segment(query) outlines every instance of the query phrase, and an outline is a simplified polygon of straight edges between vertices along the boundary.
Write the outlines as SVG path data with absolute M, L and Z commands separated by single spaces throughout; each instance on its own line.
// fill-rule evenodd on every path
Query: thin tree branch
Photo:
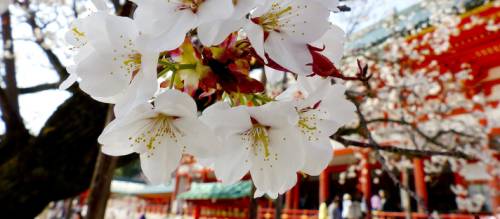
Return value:
M 389 175 L 395 184 L 404 190 L 414 199 L 422 205 L 420 206 L 424 206 L 424 211 L 428 214 L 428 210 L 425 205 L 424 200 L 409 188 L 402 184 L 396 176 L 391 172 L 390 168 L 387 167 L 385 159 L 381 155 L 379 150 L 373 150 L 376 158 L 381 164 L 383 168 Z M 360 103 L 358 102 L 351 96 L 350 98 L 356 108 L 356 112 L 358 116 L 359 120 L 359 125 L 368 140 L 370 145 L 373 145 L 380 149 L 383 148 L 381 145 L 376 142 L 368 128 L 368 124 L 366 119 L 362 113 L 360 107 Z
M 58 75 L 60 80 L 62 80 L 68 76 L 66 69 L 56 54 L 49 48 L 45 45 L 45 42 L 44 37 L 36 36 L 42 33 L 43 28 L 38 25 L 35 19 L 36 15 L 35 11 L 34 11 L 29 8 L 29 4 L 27 1 L 23 6 L 28 14 L 27 18 L 26 23 L 29 24 L 35 37 L 35 42 L 46 55 L 49 61 Z
M 352 146 L 364 148 L 369 148 L 377 150 L 385 151 L 393 153 L 408 155 L 418 157 L 427 157 L 435 155 L 446 156 L 461 158 L 468 159 L 473 159 L 465 153 L 452 151 L 451 152 L 445 151 L 423 150 L 411 149 L 402 148 L 397 146 L 391 145 L 381 145 L 373 144 L 357 141 L 346 139 L 340 136 L 334 135 L 330 138 L 347 146 Z
M 115 9 L 115 11 L 118 15 L 119 10 L 120 11 L 122 7 L 122 5 L 121 5 L 119 0 L 111 0 L 112 3 Z
M 2 34 L 4 54 L 3 61 L 4 63 L 5 73 L 4 77 L 5 89 L 0 88 L 0 105 L 2 112 L 2 117 L 6 126 L 6 138 L 25 135 L 27 132 L 19 111 L 18 92 L 16 77 L 16 72 L 13 40 L 12 33 L 10 12 L 8 10 L 1 15 L 2 23 Z
M 447 133 L 444 131 L 438 132 L 438 134 L 434 137 L 429 136 L 426 134 L 414 124 L 408 122 L 403 120 L 399 120 L 386 118 L 379 118 L 377 119 L 372 119 L 368 121 L 366 121 L 366 124 L 375 123 L 385 123 L 383 122 L 390 123 L 394 123 L 410 127 L 410 128 L 427 141 L 439 147 L 447 150 L 451 150 L 454 153 L 458 154 L 462 152 L 460 152 L 454 149 L 452 149 L 447 146 L 441 142 L 440 142 L 436 139 L 441 135 Z M 465 135 L 462 136 L 466 137 L 470 137 L 471 136 Z M 451 132 L 454 133 L 459 134 L 459 132 Z
M 56 82 L 57 83 L 52 83 L 40 84 L 35 86 L 23 88 L 19 88 L 19 93 L 22 94 L 26 94 L 38 92 L 52 89 L 56 89 L 59 87 L 60 83 Z

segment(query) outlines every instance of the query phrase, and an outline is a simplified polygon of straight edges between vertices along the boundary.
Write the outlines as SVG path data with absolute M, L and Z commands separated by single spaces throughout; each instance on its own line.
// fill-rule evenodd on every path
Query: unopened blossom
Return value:
M 102 149 L 103 153 L 114 156 L 120 156 L 135 153 L 140 153 L 141 167 L 146 177 L 154 184 L 167 183 L 172 173 L 177 167 L 182 155 L 186 153 L 202 158 L 207 156 L 212 148 L 215 144 L 211 130 L 197 118 L 197 109 L 194 100 L 188 95 L 177 90 L 167 90 L 156 98 L 153 106 L 147 103 L 138 106 L 125 116 L 119 117 L 110 123 L 99 137 L 98 141 L 103 145 Z
M 227 103 L 219 102 L 206 109 L 200 119 L 212 128 L 222 143 L 217 154 L 213 159 L 215 174 L 223 183 L 230 184 L 238 181 L 249 171 L 256 188 L 255 198 L 266 194 L 274 198 L 293 187 L 296 181 L 296 174 L 303 165 L 304 160 L 299 131 L 294 125 L 298 122 L 298 116 L 295 110 L 289 103 L 281 102 L 273 102 L 257 107 L 240 106 L 231 108 Z
M 195 28 L 199 25 L 222 19 L 226 19 L 233 14 L 234 6 L 232 0 L 169 0 L 165 1 L 153 0 L 134 0 L 138 7 L 134 14 L 134 20 L 138 23 L 144 36 L 141 42 L 141 47 L 159 51 L 171 50 L 175 49 L 182 44 L 187 32 Z
M 329 10 L 320 3 L 315 1 L 303 0 L 270 0 L 259 6 L 251 13 L 251 21 L 244 28 L 246 34 L 257 54 L 264 60 L 268 57 L 275 63 L 293 73 L 309 75 L 312 71 L 308 65 L 312 63 L 312 58 L 307 45 L 319 39 L 329 28 Z
M 114 16 L 103 12 L 97 12 L 92 14 L 88 17 L 77 20 L 72 26 L 67 35 L 67 41 L 71 44 L 76 52 L 74 59 L 74 65 L 69 66 L 68 69 L 70 76 L 63 84 L 66 88 L 78 79 L 80 88 L 95 99 L 104 102 L 118 104 L 114 112 L 126 111 L 138 103 L 146 101 L 153 96 L 157 89 L 156 72 L 156 68 L 158 57 L 157 53 L 139 49 L 137 46 L 137 40 L 140 34 L 135 24 L 130 18 Z
M 276 98 L 283 101 L 293 101 L 298 115 L 299 119 L 296 125 L 301 133 L 301 137 L 304 147 L 305 159 L 304 166 L 300 169 L 305 173 L 311 175 L 319 175 L 328 165 L 332 157 L 333 151 L 330 141 L 330 136 L 334 134 L 339 128 L 355 119 L 355 108 L 353 104 L 347 100 L 344 94 L 346 89 L 345 87 L 339 84 L 331 85 L 329 79 L 324 79 L 320 77 L 299 77 L 300 81 Z

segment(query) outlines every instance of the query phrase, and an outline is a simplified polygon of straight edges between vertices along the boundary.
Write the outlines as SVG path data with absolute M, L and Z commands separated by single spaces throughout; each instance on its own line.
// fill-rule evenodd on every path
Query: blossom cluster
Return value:
M 448 67 L 439 56 L 452 52 L 453 39 L 461 34 L 466 36 L 472 28 L 496 31 L 490 28 L 499 22 L 497 18 L 484 16 L 472 16 L 466 19 L 452 10 L 450 5 L 456 5 L 456 10 L 463 14 L 467 10 L 453 1 L 444 0 L 439 2 L 425 1 L 418 5 L 430 14 L 428 23 L 407 27 L 401 30 L 401 23 L 411 23 L 412 15 L 400 14 L 384 22 L 384 28 L 392 34 L 387 40 L 353 51 L 345 57 L 342 72 L 348 75 L 357 74 L 358 66 L 354 63 L 360 59 L 367 63 L 373 76 L 366 87 L 355 81 L 350 81 L 347 85 L 351 91 L 366 95 L 359 101 L 361 113 L 365 118 L 371 131 L 372 138 L 381 144 L 386 143 L 407 149 L 416 150 L 443 151 L 461 152 L 477 159 L 483 163 L 494 166 L 499 162 L 491 155 L 495 152 L 488 147 L 488 134 L 491 128 L 496 126 L 498 120 L 491 115 L 495 107 L 488 103 L 485 93 L 477 93 L 481 88 L 472 89 L 470 83 L 474 78 L 472 63 L 463 63 L 455 68 Z M 453 171 L 458 172 L 466 165 L 466 160 L 448 156 L 432 156 L 424 161 L 427 180 L 450 167 Z M 386 167 L 404 170 L 413 166 L 410 158 L 393 153 L 378 151 L 384 158 Z M 498 175 L 498 171 L 488 171 L 492 176 Z M 433 31 L 425 31 L 429 26 L 433 26 Z M 400 33 L 410 33 L 411 37 Z M 492 7 L 498 7 L 493 2 Z
M 255 197 L 266 194 L 274 198 L 288 190 L 295 184 L 298 171 L 317 176 L 329 164 L 333 153 L 329 138 L 337 129 L 355 118 L 355 107 L 344 95 L 346 88 L 332 77 L 339 73 L 335 65 L 342 53 L 343 31 L 329 22 L 330 13 L 337 10 L 337 0 L 195 0 L 179 1 L 135 0 L 137 7 L 131 18 L 112 15 L 106 12 L 106 4 L 94 0 L 97 11 L 74 22 L 67 34 L 67 42 L 72 46 L 74 65 L 68 66 L 69 77 L 61 86 L 66 89 L 77 80 L 81 89 L 98 101 L 115 104 L 115 119 L 109 123 L 99 138 L 104 153 L 115 156 L 139 152 L 143 173 L 153 184 L 167 183 L 183 154 L 194 155 L 200 163 L 213 168 L 218 179 L 227 184 L 237 182 L 249 172 L 256 187 Z M 265 84 L 249 76 L 252 70 L 265 68 L 295 74 L 298 81 L 277 97 L 269 97 L 264 92 Z

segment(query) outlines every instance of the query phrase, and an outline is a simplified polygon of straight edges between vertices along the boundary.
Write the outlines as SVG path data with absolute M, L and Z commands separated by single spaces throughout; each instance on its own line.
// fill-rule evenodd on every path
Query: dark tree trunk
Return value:
M 87 219 L 99 219 L 104 218 L 107 202 L 109 198 L 110 194 L 110 186 L 113 176 L 114 171 L 117 165 L 118 157 L 114 157 L 106 155 L 101 152 L 98 152 L 97 162 L 94 171 L 91 184 L 90 191 L 88 199 L 88 213 L 86 216 Z M 113 116 L 113 108 L 110 106 L 107 114 L 106 123 L 108 123 L 112 120 Z
M 2 215 L 8 215 L 12 218 L 33 218 L 51 201 L 76 196 L 89 188 L 90 182 L 96 159 L 99 150 L 96 140 L 103 128 L 107 109 L 107 105 L 96 102 L 81 92 L 75 92 L 73 96 L 63 103 L 49 119 L 37 138 L 26 139 L 9 139 L 0 143 L 6 147 L 24 140 L 27 144 L 10 156 L 4 157 L 5 162 L 0 162 L 0 205 L 2 209 Z
M 3 81 L 5 85 L 5 89 L 0 88 L 0 107 L 2 114 L 2 120 L 4 121 L 6 128 L 6 132 L 4 141 L 10 141 L 14 139 L 22 140 L 21 141 L 17 141 L 10 145 L 0 145 L 0 156 L 10 156 L 14 150 L 25 145 L 26 141 L 29 137 L 29 134 L 25 127 L 19 111 L 18 94 L 18 89 L 17 87 L 14 48 L 11 24 L 11 16 L 8 10 L 1 15 L 2 25 L 2 29 L 1 33 L 2 35 L 4 55 L 3 58 L 4 70 Z M 0 161 L 4 161 L 1 158 Z

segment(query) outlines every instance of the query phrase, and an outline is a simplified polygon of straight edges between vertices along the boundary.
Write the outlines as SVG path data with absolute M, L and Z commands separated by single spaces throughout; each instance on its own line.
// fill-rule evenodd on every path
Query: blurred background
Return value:
M 425 218 L 429 217 L 458 218 L 494 217 L 500 213 L 499 173 L 500 127 L 500 112 L 497 108 L 500 95 L 500 1 L 476 0 L 350 0 L 340 1 L 343 11 L 331 14 L 331 22 L 344 30 L 347 37 L 343 62 L 337 66 L 347 74 L 357 72 L 357 60 L 367 64 L 376 75 L 371 85 L 379 89 L 378 96 L 363 104 L 365 113 L 375 118 L 386 118 L 379 126 L 371 126 L 378 140 L 387 144 L 405 144 L 411 140 L 424 142 L 407 147 L 417 150 L 424 148 L 426 142 L 443 146 L 451 152 L 458 143 L 460 153 L 474 154 L 477 159 L 458 159 L 434 155 L 415 157 L 399 153 L 384 153 L 374 155 L 372 150 L 361 147 L 345 147 L 336 141 L 331 144 L 335 149 L 330 166 L 319 176 L 298 175 L 298 185 L 275 201 L 266 198 L 252 199 L 252 185 L 247 178 L 238 184 L 226 186 L 217 183 L 213 171 L 200 165 L 190 156 L 184 157 L 170 184 L 159 186 L 147 185 L 141 173 L 137 155 L 130 155 L 113 160 L 113 165 L 101 167 L 100 171 L 112 173 L 112 177 L 99 184 L 101 176 L 94 174 L 99 159 L 99 146 L 96 140 L 105 125 L 110 106 L 94 101 L 75 86 L 67 90 L 59 90 L 58 86 L 68 75 L 66 68 L 71 62 L 71 51 L 63 39 L 72 21 L 94 10 L 90 0 L 20 0 L 15 1 L 1 1 L 2 19 L 2 61 L 0 65 L 1 110 L 0 131 L 0 216 L 17 215 L 13 218 L 100 218 L 88 216 L 89 202 L 95 203 L 95 209 L 107 218 L 168 218 L 172 217 L 209 218 L 331 218 L 335 215 L 352 218 L 362 217 L 343 215 L 346 210 L 345 203 L 359 203 L 361 215 L 374 218 Z M 421 130 L 426 132 L 436 128 L 440 130 L 468 130 L 481 138 L 482 149 L 475 148 L 461 138 L 449 136 L 438 131 L 434 138 L 426 138 L 423 134 L 416 140 L 411 136 Z M 427 114 L 425 126 L 407 130 L 401 121 L 391 123 L 388 118 L 395 114 L 407 121 Z M 110 14 L 133 9 L 132 3 L 124 0 L 108 0 Z M 442 114 L 428 114 L 427 106 L 438 112 L 449 112 L 462 118 L 445 124 Z M 97 201 L 88 193 L 94 175 L 94 184 L 102 193 Z M 446 99 L 436 105 L 431 104 L 435 96 L 443 95 L 447 89 Z M 358 85 L 347 81 L 348 87 L 354 92 L 361 92 Z M 408 85 L 416 82 L 430 85 L 423 87 Z M 405 106 L 407 99 L 418 99 Z

